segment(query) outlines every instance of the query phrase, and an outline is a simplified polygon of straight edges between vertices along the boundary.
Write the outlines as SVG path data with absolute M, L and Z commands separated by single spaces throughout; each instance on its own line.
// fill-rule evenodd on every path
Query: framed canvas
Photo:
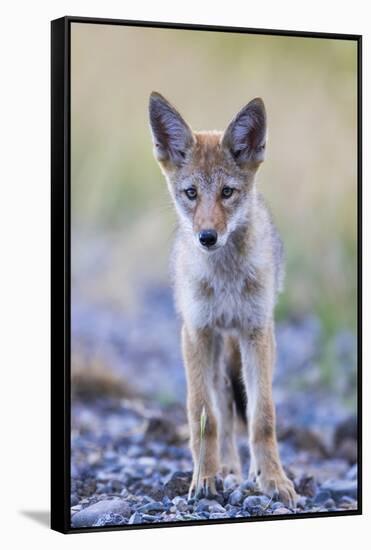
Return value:
M 243 522 L 361 514 L 361 36 L 71 17 L 51 21 L 52 105 L 52 348 L 51 373 L 52 445 L 51 508 L 52 528 L 65 533 Z

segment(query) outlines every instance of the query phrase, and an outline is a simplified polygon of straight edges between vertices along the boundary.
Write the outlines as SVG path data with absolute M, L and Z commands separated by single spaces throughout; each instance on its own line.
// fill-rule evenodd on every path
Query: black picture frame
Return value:
M 201 25 L 67 16 L 51 21 L 51 528 L 62 533 L 70 533 L 200 525 L 208 525 L 220 523 L 234 523 L 322 517 L 362 515 L 362 35 L 345 34 Z M 70 166 L 70 65 L 71 61 L 70 32 L 72 23 L 189 30 L 207 32 L 240 33 L 294 37 L 304 37 L 355 41 L 357 45 L 357 67 L 358 71 L 357 94 L 357 179 L 357 333 L 358 351 L 357 386 L 358 450 L 358 509 L 332 512 L 304 513 L 298 515 L 268 516 L 228 519 L 212 519 L 182 522 L 126 525 L 103 527 L 72 528 L 70 521 L 70 460 L 71 450 L 70 435 L 71 429 L 70 364 L 71 292 L 70 275 L 71 249 L 70 206 L 71 185 Z

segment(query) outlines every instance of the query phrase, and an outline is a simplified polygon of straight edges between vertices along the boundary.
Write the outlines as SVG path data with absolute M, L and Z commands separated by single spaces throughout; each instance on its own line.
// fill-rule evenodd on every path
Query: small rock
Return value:
M 260 496 L 249 496 L 244 499 L 243 504 L 243 509 L 250 511 L 254 509 L 254 508 L 261 507 L 263 508 L 269 505 L 270 499 L 264 495 Z
M 278 507 L 280 508 L 276 508 L 273 512 L 273 515 L 281 515 L 292 514 L 292 511 L 284 507 Z
M 257 486 L 255 482 L 251 480 L 246 480 L 240 485 L 240 489 L 244 491 L 255 492 L 257 488 Z
M 141 456 L 143 452 L 143 448 L 138 445 L 136 445 L 132 444 L 128 449 L 126 452 L 126 456 L 129 458 L 136 458 Z
M 121 493 L 124 487 L 124 485 L 122 481 L 116 479 L 113 479 L 108 483 L 107 488 L 109 493 Z
M 145 504 L 149 503 L 153 503 L 154 501 L 154 499 L 150 496 L 146 494 L 142 497 L 142 499 Z
M 164 506 L 162 502 L 150 502 L 138 508 L 137 512 L 144 513 L 148 513 L 155 512 L 164 511 Z
M 167 507 L 171 505 L 172 501 L 170 500 L 168 496 L 165 495 L 162 500 L 164 505 L 165 506 Z
M 357 502 L 356 500 L 346 496 L 344 496 L 340 499 L 339 506 L 340 507 L 344 509 L 356 509 L 357 507 Z
M 157 515 L 142 514 L 142 518 L 144 521 L 153 522 L 157 521 L 161 519 L 161 516 Z
M 175 506 L 176 509 L 181 512 L 186 512 L 188 509 L 188 505 L 186 499 L 183 498 L 179 496 L 176 496 L 172 501 Z
M 322 489 L 329 492 L 331 497 L 337 502 L 341 497 L 346 496 L 355 499 L 357 498 L 357 481 L 353 480 L 329 480 L 322 485 Z
M 209 512 L 214 514 L 217 513 L 224 513 L 226 512 L 225 509 L 220 503 L 216 502 L 216 503 L 209 506 Z
M 79 500 L 76 494 L 72 494 L 74 495 L 71 495 L 71 506 L 75 506 L 78 505 L 79 501 Z
M 157 465 L 156 464 L 157 460 L 154 457 L 150 456 L 141 456 L 141 457 L 137 459 L 137 463 L 139 466 L 153 468 Z
M 357 441 L 357 420 L 355 416 L 350 416 L 339 424 L 336 429 L 334 436 L 334 443 L 336 449 L 344 439 L 352 439 Z
M 324 504 L 327 500 L 332 498 L 330 491 L 326 490 L 323 488 L 321 489 L 320 489 L 315 497 L 314 502 L 315 505 L 320 505 Z
M 107 494 L 108 490 L 107 489 L 107 484 L 99 482 L 97 484 L 96 494 L 100 494 L 99 495 L 103 494 Z
M 76 528 L 93 526 L 101 517 L 111 514 L 116 514 L 126 518 L 130 517 L 130 508 L 126 501 L 121 499 L 115 498 L 117 499 L 106 500 L 102 500 L 94 504 L 83 509 L 72 516 L 72 525 Z
M 235 517 L 238 513 L 240 510 L 240 508 L 236 506 L 232 506 L 231 504 L 227 504 L 226 507 L 226 509 L 228 513 L 229 517 Z
M 299 497 L 296 503 L 296 507 L 304 510 L 306 507 L 307 501 L 307 497 L 303 496 L 299 496 Z
M 121 514 L 109 513 L 99 517 L 93 524 L 94 527 L 110 526 L 119 525 L 125 524 L 127 521 Z
M 224 510 L 223 514 L 222 512 L 214 512 L 210 513 L 209 518 L 210 519 L 217 519 L 228 518 L 228 515 Z
M 324 502 L 324 508 L 328 509 L 332 509 L 336 506 L 335 501 L 331 498 L 330 498 Z
M 159 501 L 163 499 L 165 495 L 165 489 L 163 485 L 157 484 L 146 483 L 141 485 L 141 491 L 154 500 Z
M 204 518 L 208 519 L 208 514 L 204 517 L 200 514 L 188 514 L 186 515 L 178 517 L 177 515 L 177 519 L 184 520 L 191 520 L 206 519 Z
M 209 512 L 213 511 L 214 512 L 225 511 L 223 507 L 215 500 L 208 499 L 204 498 L 199 501 L 196 506 L 196 512 L 200 513 L 205 511 Z
M 229 497 L 229 502 L 232 506 L 236 506 L 240 504 L 241 503 L 243 498 L 243 494 L 241 490 L 237 489 L 233 491 Z
M 314 477 L 314 476 L 304 474 L 300 478 L 297 484 L 296 485 L 297 492 L 301 495 L 307 496 L 312 498 L 316 495 L 318 488 L 317 483 Z
M 131 515 L 129 520 L 128 523 L 131 524 L 141 524 L 142 522 L 142 518 L 141 514 L 136 511 Z
M 164 486 L 165 494 L 171 499 L 175 497 L 175 496 L 179 496 L 187 494 L 188 492 L 192 477 L 192 472 L 181 472 L 177 471 L 171 475 L 171 476 L 166 482 Z
M 89 478 L 85 480 L 83 486 L 82 493 L 87 496 L 90 496 L 94 494 L 96 490 L 96 480 L 91 478 Z
M 223 482 L 223 486 L 225 491 L 228 491 L 233 490 L 237 488 L 239 484 L 237 478 L 234 474 L 230 474 L 226 476 Z
M 346 496 L 342 496 L 340 500 L 340 504 L 345 503 L 350 504 L 354 504 L 352 503 L 357 502 L 355 500 L 350 497 Z
M 357 442 L 355 439 L 347 438 L 342 440 L 340 444 L 337 448 L 335 453 L 337 457 L 345 460 L 351 464 L 357 461 Z
M 81 504 L 77 505 L 76 505 L 72 507 L 71 508 L 71 514 L 77 513 L 78 512 L 83 508 Z

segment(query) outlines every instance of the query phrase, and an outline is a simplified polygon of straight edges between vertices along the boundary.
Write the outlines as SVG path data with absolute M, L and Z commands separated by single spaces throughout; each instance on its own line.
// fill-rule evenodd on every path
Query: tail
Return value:
M 233 337 L 229 335 L 224 337 L 224 350 L 227 372 L 228 373 L 238 416 L 247 424 L 247 393 L 242 378 L 242 363 L 239 342 Z
M 232 371 L 230 377 L 232 387 L 233 395 L 236 407 L 237 414 L 246 425 L 247 423 L 247 396 L 244 383 L 241 379 L 240 374 Z

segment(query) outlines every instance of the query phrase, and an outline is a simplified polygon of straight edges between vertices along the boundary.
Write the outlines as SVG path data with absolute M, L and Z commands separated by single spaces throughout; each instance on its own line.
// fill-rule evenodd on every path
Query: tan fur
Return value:
M 150 116 L 156 156 L 165 175 L 179 218 L 179 228 L 173 255 L 175 294 L 178 311 L 183 318 L 182 347 L 187 379 L 188 394 L 187 403 L 195 475 L 191 489 L 196 488 L 196 473 L 199 469 L 206 488 L 212 491 L 217 473 L 241 472 L 235 437 L 236 415 L 231 384 L 232 377 L 243 380 L 248 398 L 249 437 L 251 454 L 250 476 L 256 478 L 261 490 L 272 496 L 275 492 L 289 505 L 296 497 L 292 482 L 286 477 L 280 462 L 275 431 L 275 412 L 272 394 L 272 375 L 275 357 L 274 321 L 273 314 L 276 297 L 282 282 L 282 248 L 280 239 L 261 196 L 256 189 L 255 174 L 265 154 L 265 110 L 261 100 L 254 100 L 238 113 L 225 132 L 193 132 L 173 107 L 160 94 L 152 94 L 150 105 Z M 204 407 L 207 416 L 204 459 L 200 465 L 200 417 Z M 200 243 L 199 232 L 206 229 L 217 231 L 217 242 L 209 249 Z M 234 189 L 232 195 L 226 199 L 222 193 L 226 187 Z M 190 188 L 197 192 L 191 200 L 187 194 Z

